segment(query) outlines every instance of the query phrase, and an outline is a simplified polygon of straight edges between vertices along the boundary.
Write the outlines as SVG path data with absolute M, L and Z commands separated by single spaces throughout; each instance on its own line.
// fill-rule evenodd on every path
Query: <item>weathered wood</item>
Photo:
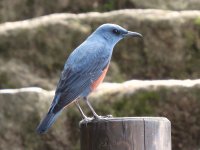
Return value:
M 171 125 L 170 121 L 166 118 L 162 117 L 126 117 L 124 118 L 110 118 L 90 121 L 86 122 L 84 121 L 80 122 L 81 138 L 81 150 L 171 150 Z

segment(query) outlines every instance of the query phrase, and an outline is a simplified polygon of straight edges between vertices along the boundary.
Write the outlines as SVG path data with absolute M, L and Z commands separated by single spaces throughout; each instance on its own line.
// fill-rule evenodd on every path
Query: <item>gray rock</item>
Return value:
M 57 82 L 64 63 L 67 57 L 72 50 L 85 40 L 86 37 L 101 24 L 109 22 L 118 24 L 130 30 L 141 32 L 144 36 L 143 40 L 139 39 L 125 39 L 116 46 L 113 55 L 111 66 L 106 81 L 119 82 L 132 79 L 167 79 L 171 78 L 180 79 L 196 79 L 200 77 L 200 69 L 199 65 L 200 61 L 200 38 L 199 34 L 200 30 L 200 11 L 183 11 L 145 10 L 121 10 L 107 13 L 64 14 L 56 14 L 18 22 L 6 23 L 0 25 L 0 79 L 1 84 L 0 88 L 38 86 L 47 89 L 54 89 Z
M 114 116 L 164 116 L 168 118 L 172 121 L 172 131 L 173 149 L 180 150 L 194 150 L 199 148 L 200 116 L 200 102 L 199 100 L 200 80 L 188 80 L 182 81 L 178 80 L 156 81 L 142 81 L 134 80 L 119 84 L 103 83 L 90 97 L 91 102 L 95 108 L 98 114 L 104 115 L 111 114 Z M 79 122 L 81 119 L 80 115 L 73 103 L 65 109 L 47 134 L 39 136 L 35 131 L 38 124 L 47 111 L 53 97 L 55 91 L 48 91 L 38 88 L 24 88 L 22 89 L 14 89 L 0 90 L 0 149 L 3 150 L 36 150 L 40 149 L 45 150 L 54 150 L 52 149 L 61 150 L 67 149 L 72 150 L 79 150 Z M 90 116 L 91 114 L 88 109 L 81 103 L 85 112 Z
M 13 3 L 13 0 L 1 0 L 0 3 L 0 22 L 14 21 L 27 19 L 30 18 L 37 17 L 50 14 L 53 13 L 57 13 L 72 12 L 77 13 L 93 11 L 108 11 L 129 8 L 134 8 L 138 9 L 145 8 L 164 9 L 179 10 L 194 10 L 192 9 L 199 10 L 200 8 L 200 1 L 198 0 L 147 0 L 149 1 L 143 0 L 119 0 L 121 1 L 113 0 L 104 1 L 100 0 L 60 0 L 55 1 L 35 0 L 15 0 Z
M 180 10 L 199 10 L 200 8 L 200 1 L 198 0 L 189 0 L 191 1 L 185 0 L 175 0 L 177 1 L 171 0 L 147 0 L 149 1 L 141 0 L 130 0 L 133 5 L 137 8 L 146 8 L 163 9 Z

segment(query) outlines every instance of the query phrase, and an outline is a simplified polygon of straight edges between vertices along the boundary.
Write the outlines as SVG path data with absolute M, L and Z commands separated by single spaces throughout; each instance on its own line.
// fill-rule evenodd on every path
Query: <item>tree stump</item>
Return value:
M 162 117 L 126 117 L 122 118 L 107 118 L 98 120 L 84 121 L 80 122 L 81 138 L 81 150 L 171 150 L 171 125 L 170 121 L 166 118 Z

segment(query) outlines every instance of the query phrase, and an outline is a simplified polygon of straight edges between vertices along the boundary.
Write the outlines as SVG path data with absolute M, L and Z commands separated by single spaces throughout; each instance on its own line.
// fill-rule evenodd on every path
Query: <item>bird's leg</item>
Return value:
M 87 97 L 84 97 L 84 99 L 86 102 L 86 103 L 92 112 L 94 116 L 95 119 L 99 119 L 102 118 L 98 115 L 97 114 L 94 109 L 91 105 L 90 102 L 89 102 Z
M 84 113 L 79 104 L 77 100 L 75 100 L 75 103 L 78 109 L 81 114 L 83 119 L 86 120 L 90 120 L 88 118 Z

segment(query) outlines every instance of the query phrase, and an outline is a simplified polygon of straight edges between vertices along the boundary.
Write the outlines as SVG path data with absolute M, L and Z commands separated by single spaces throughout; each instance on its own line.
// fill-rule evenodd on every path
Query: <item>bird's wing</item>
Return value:
M 59 82 L 57 88 L 55 97 L 51 108 L 55 114 L 57 112 L 67 105 L 80 96 L 80 95 L 85 89 L 89 89 L 93 81 L 97 80 L 98 78 L 102 73 L 104 69 L 108 64 L 110 60 L 110 55 L 102 53 L 104 50 L 104 46 L 98 46 L 100 47 L 94 46 L 87 46 L 87 50 L 86 51 L 83 46 L 82 50 L 80 46 L 79 50 L 75 51 L 75 55 L 73 52 L 70 56 L 75 58 L 76 59 L 68 58 L 72 60 L 67 62 L 63 71 Z M 80 50 L 85 51 L 85 53 L 81 53 Z M 75 56 L 76 54 L 77 58 L 73 56 Z

